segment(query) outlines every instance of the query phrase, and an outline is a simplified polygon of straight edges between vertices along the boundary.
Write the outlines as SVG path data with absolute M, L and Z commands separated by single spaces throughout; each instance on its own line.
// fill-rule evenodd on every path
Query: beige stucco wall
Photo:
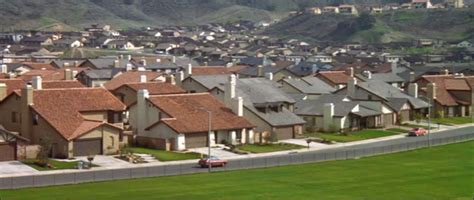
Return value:
M 21 100 L 15 96 L 10 96 L 10 97 L 0 104 L 0 124 L 2 125 L 8 130 L 16 132 L 19 132 L 21 128 L 20 125 L 20 108 Z M 15 123 L 12 122 L 12 112 L 16 112 L 17 114 L 17 122 Z
M 128 106 L 136 102 L 137 98 L 137 92 L 127 87 L 121 87 L 112 93 L 120 100 L 122 100 L 121 97 L 123 94 L 123 103 Z
M 87 120 L 102 121 L 107 121 L 107 116 L 108 118 L 107 112 L 83 112 L 81 113 L 83 117 L 83 118 Z
M 119 140 L 120 130 L 107 126 L 103 125 L 91 131 L 77 139 L 87 139 L 98 138 L 102 138 L 102 146 L 103 154 L 114 154 L 118 153 L 119 147 Z M 72 149 L 74 144 L 73 142 L 72 147 Z

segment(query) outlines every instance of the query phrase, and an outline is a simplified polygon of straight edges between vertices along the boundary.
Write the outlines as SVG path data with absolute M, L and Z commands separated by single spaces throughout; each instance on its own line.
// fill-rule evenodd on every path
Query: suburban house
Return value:
M 161 73 L 148 71 L 128 71 L 120 74 L 116 76 L 112 79 L 106 82 L 103 86 L 110 91 L 114 91 L 115 90 L 121 86 L 127 83 L 142 82 L 142 83 L 147 82 L 159 80 L 159 78 L 163 78 Z
M 358 15 L 358 11 L 356 7 L 353 5 L 340 5 L 339 8 L 339 13 L 341 14 Z
M 149 95 L 148 90 L 139 90 L 137 97 L 137 103 L 131 106 L 129 110 L 130 114 L 130 124 L 136 136 L 135 141 L 137 145 L 166 150 L 183 150 L 208 146 L 209 141 L 212 145 L 216 144 L 229 143 L 234 144 L 253 143 L 254 139 L 254 135 L 253 131 L 254 125 L 242 117 L 243 113 L 242 101 L 235 102 L 234 107 L 230 108 L 208 93 L 157 95 Z M 208 115 L 210 115 L 211 121 L 209 125 Z M 207 133 L 211 128 L 211 134 Z
M 440 117 L 467 116 L 471 115 L 470 107 L 474 104 L 474 88 L 473 81 L 474 77 L 465 77 L 447 74 L 449 75 L 425 75 L 420 77 L 413 82 L 419 85 L 420 94 L 432 100 L 433 104 L 433 115 Z
M 18 133 L 9 131 L 4 128 L 4 127 L 0 125 L 0 162 L 7 161 L 15 160 L 24 159 L 27 157 L 26 149 L 28 145 L 29 141 L 28 139 L 21 136 Z
M 29 140 L 31 144 L 40 144 L 46 141 L 50 141 L 51 145 L 51 151 L 50 156 L 60 158 L 71 158 L 77 156 L 83 156 L 101 154 L 114 154 L 118 152 L 121 139 L 122 125 L 122 114 L 125 110 L 125 106 L 121 102 L 105 89 L 95 88 L 44 89 L 42 86 L 42 80 L 38 78 L 34 78 L 32 85 L 26 85 L 19 91 L 15 91 L 5 98 L 0 104 L 0 122 L 6 130 L 13 132 L 18 132 L 20 136 Z
M 412 0 L 411 5 L 412 3 L 412 8 L 417 9 L 426 9 L 433 8 L 433 5 L 430 0 Z
M 305 126 L 306 130 L 312 132 L 316 131 L 335 132 L 348 132 L 368 128 L 378 128 L 384 126 L 382 119 L 383 111 L 384 108 L 380 102 L 370 101 L 354 101 L 345 95 L 325 94 L 312 99 L 308 99 L 305 97 L 298 99 L 295 105 L 295 114 L 303 118 L 306 122 Z
M 117 69 L 113 68 L 115 69 L 95 69 L 85 70 L 77 74 L 75 77 L 80 82 L 88 87 L 100 87 L 104 84 L 122 73 L 122 69 Z
M 305 78 L 300 78 L 282 79 L 282 80 L 278 82 L 282 85 L 281 89 L 286 92 L 290 94 L 304 94 L 310 99 L 317 97 L 323 94 L 329 94 L 335 91 L 336 89 L 318 78 L 314 77 L 303 77 Z
M 205 92 L 209 91 L 228 106 L 232 104 L 232 100 L 238 97 L 242 97 L 244 109 L 243 117 L 251 121 L 257 126 L 256 131 L 258 141 L 265 140 L 265 136 L 269 136 L 280 140 L 293 138 L 297 135 L 302 133 L 302 125 L 306 122 L 292 113 L 295 101 L 291 96 L 280 89 L 280 85 L 277 83 L 265 78 L 251 78 L 237 79 L 235 75 L 209 75 L 207 76 L 189 76 L 181 82 L 181 87 L 190 92 Z M 266 77 L 270 78 L 271 74 Z
M 355 101 L 380 101 L 384 106 L 382 110 L 384 115 L 381 121 L 385 126 L 389 125 L 399 123 L 413 119 L 416 113 L 423 114 L 427 114 L 428 103 L 418 98 L 417 85 L 412 83 L 409 87 L 408 93 L 405 93 L 399 89 L 383 81 L 370 79 L 363 82 L 359 82 L 354 78 L 348 81 L 347 87 L 346 87 L 335 92 L 335 94 L 344 94 Z
M 337 89 L 340 89 L 346 86 L 348 81 L 353 78 L 353 69 L 349 74 L 345 71 L 324 71 L 318 72 L 315 76 L 329 85 Z

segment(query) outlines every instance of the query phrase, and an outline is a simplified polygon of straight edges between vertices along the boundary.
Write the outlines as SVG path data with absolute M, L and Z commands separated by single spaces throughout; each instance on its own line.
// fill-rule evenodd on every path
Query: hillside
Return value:
M 469 9 L 455 10 L 406 11 L 400 11 L 381 14 L 372 16 L 373 20 L 372 26 L 367 29 L 358 29 L 357 25 L 358 18 L 354 16 L 334 15 L 318 15 L 304 14 L 289 18 L 268 28 L 264 33 L 285 38 L 303 38 L 309 40 L 352 41 L 367 43 L 381 42 L 402 41 L 406 41 L 417 38 L 426 38 L 441 39 L 453 41 L 474 38 L 474 8 Z

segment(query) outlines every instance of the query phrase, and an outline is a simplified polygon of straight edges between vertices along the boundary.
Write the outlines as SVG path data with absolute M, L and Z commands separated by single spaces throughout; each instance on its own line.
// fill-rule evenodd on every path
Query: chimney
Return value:
M 185 71 L 185 77 L 188 77 L 192 75 L 192 67 L 193 69 L 192 64 L 188 64 L 188 65 Z
M 176 56 L 172 56 L 172 63 L 176 63 Z
M 347 95 L 350 97 L 355 98 L 356 94 L 356 90 L 357 80 L 356 78 L 352 78 L 348 81 L 347 88 Z
M 128 61 L 132 60 L 132 56 L 131 55 L 127 55 L 127 59 Z
M 410 83 L 408 87 L 408 93 L 409 95 L 414 97 L 417 98 L 418 98 L 418 84 L 416 83 Z
M 161 63 L 161 59 L 159 58 L 157 58 L 156 61 L 157 63 Z
M 350 67 L 348 68 L 349 74 L 350 77 L 354 77 L 354 68 L 352 67 Z
M 76 75 L 77 77 L 78 71 L 76 70 L 74 70 L 70 73 L 72 73 L 72 80 L 76 80 Z
M 114 60 L 113 67 L 115 68 L 119 68 L 120 67 L 120 63 L 119 60 Z
M 447 69 L 444 70 L 444 75 L 449 75 L 449 70 Z
M 8 70 L 7 65 L 3 64 L 2 64 L 0 69 L 0 73 L 6 74 L 7 72 L 8 74 Z
M 119 55 L 119 59 L 122 60 L 124 59 L 124 57 L 121 53 L 121 55 Z
M 145 75 L 141 75 L 140 78 L 139 82 L 142 83 L 146 83 L 147 81 L 147 76 Z
M 140 62 L 141 65 L 146 66 L 147 64 L 146 60 L 144 59 L 143 58 Z
M 231 62 L 230 62 L 226 64 L 226 68 L 229 68 L 233 66 L 235 64 Z
M 208 62 L 206 60 L 204 63 L 204 66 L 208 66 Z
M 149 98 L 149 94 L 148 90 L 139 90 L 137 94 L 137 103 L 136 120 L 137 127 L 136 134 L 139 135 L 143 135 L 146 127 L 148 126 L 147 109 L 147 99 Z
M 71 69 L 65 69 L 64 74 L 64 80 L 73 80 Z
M 427 90 L 428 98 L 433 100 L 436 99 L 437 94 L 436 93 L 436 84 L 434 83 L 429 83 L 427 86 Z
M 169 75 L 171 76 L 167 76 L 166 79 L 166 83 L 168 83 L 172 85 L 176 85 L 176 80 L 174 75 Z
M 42 90 L 42 78 L 39 76 L 35 76 L 33 77 L 32 78 L 32 85 L 35 90 Z
M 257 68 L 257 77 L 263 77 L 264 73 L 263 75 L 263 65 L 258 65 Z
M 414 82 L 416 78 L 415 72 L 410 72 L 409 77 L 409 82 Z
M 21 136 L 28 138 L 28 139 L 32 139 L 31 131 L 32 123 L 32 114 L 30 108 L 31 105 L 33 105 L 33 93 L 34 89 L 31 85 L 27 84 L 21 91 L 21 115 L 20 113 L 21 119 Z
M 232 98 L 233 100 L 236 96 L 236 77 L 233 73 L 231 76 L 230 74 L 228 81 L 225 85 L 225 96 L 224 100 L 226 105 L 230 107 L 231 107 L 232 103 Z
M 63 68 L 69 68 L 70 66 L 71 65 L 67 62 L 66 62 L 64 63 L 63 64 Z
M 74 67 L 79 67 L 79 61 L 74 61 L 73 64 Z
M 372 73 L 369 71 L 365 71 L 363 72 L 364 74 L 367 78 L 368 79 L 372 79 Z
M 6 84 L 4 83 L 0 83 L 0 103 L 5 97 L 6 99 L 7 94 L 7 90 L 8 88 Z
M 242 97 L 238 97 L 236 98 L 235 98 L 233 103 L 232 104 L 232 109 L 234 113 L 240 117 L 244 116 L 243 115 L 243 99 Z
M 397 62 L 392 62 L 391 65 L 391 71 L 393 74 L 397 74 L 398 72 L 398 66 Z
M 133 69 L 133 68 L 132 64 L 128 63 L 127 65 L 126 63 L 126 71 L 132 71 Z
M 182 84 L 183 79 L 184 81 L 184 73 L 183 71 L 179 71 L 177 74 L 176 78 L 176 82 L 178 86 L 181 86 Z
M 334 108 L 334 104 L 332 103 L 327 103 L 325 104 L 324 105 L 323 115 L 324 129 L 326 131 L 330 131 L 331 127 L 333 124 Z
M 273 80 L 273 73 L 270 72 L 265 74 L 265 78 L 271 81 Z

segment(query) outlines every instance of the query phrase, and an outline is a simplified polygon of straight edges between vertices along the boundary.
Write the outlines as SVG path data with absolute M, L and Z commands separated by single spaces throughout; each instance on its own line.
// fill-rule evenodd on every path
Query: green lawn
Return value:
M 16 190 L 0 191 L 1 200 L 31 199 L 40 200 L 61 199 L 76 200 L 88 199 L 115 200 L 139 199 L 143 200 L 160 199 L 224 199 L 228 200 L 257 199 L 313 199 L 336 200 L 403 200 L 407 199 L 426 200 L 471 200 L 474 194 L 474 142 L 464 143 L 381 156 L 352 160 L 270 168 L 208 174 L 201 174 L 108 182 Z
M 57 170 L 70 169 L 76 169 L 78 162 L 78 161 L 67 162 L 54 160 L 50 160 L 48 161 L 53 167 L 54 168 L 42 167 L 40 166 L 35 164 L 34 161 L 35 160 L 25 160 L 27 161 L 23 161 L 23 163 L 39 171 Z M 92 165 L 94 168 L 94 166 L 97 167 L 97 165 Z
M 137 147 L 129 147 L 130 151 L 134 153 L 145 154 L 150 154 L 154 156 L 157 160 L 162 161 L 176 161 L 181 160 L 200 159 L 201 155 L 197 153 L 184 153 L 168 151 L 153 149 Z
M 397 128 L 390 128 L 385 130 L 387 131 L 399 133 L 408 133 L 409 131 L 405 129 Z
M 289 150 L 297 149 L 306 148 L 305 146 L 295 145 L 296 144 L 280 143 L 276 143 L 274 144 L 246 144 L 238 146 L 236 148 L 243 151 L 254 153 L 264 153 Z
M 337 133 L 313 133 L 305 134 L 305 136 L 312 137 L 316 137 L 327 140 L 331 141 L 342 142 L 350 142 L 363 140 L 376 138 L 389 136 L 399 134 L 397 133 L 388 131 L 380 130 L 373 130 L 367 129 L 369 130 L 364 130 L 360 131 L 352 132 L 345 135 Z
M 434 123 L 447 124 L 451 124 L 458 125 L 472 123 L 472 118 L 470 117 L 447 117 L 445 118 L 438 118 L 432 119 L 433 124 Z

